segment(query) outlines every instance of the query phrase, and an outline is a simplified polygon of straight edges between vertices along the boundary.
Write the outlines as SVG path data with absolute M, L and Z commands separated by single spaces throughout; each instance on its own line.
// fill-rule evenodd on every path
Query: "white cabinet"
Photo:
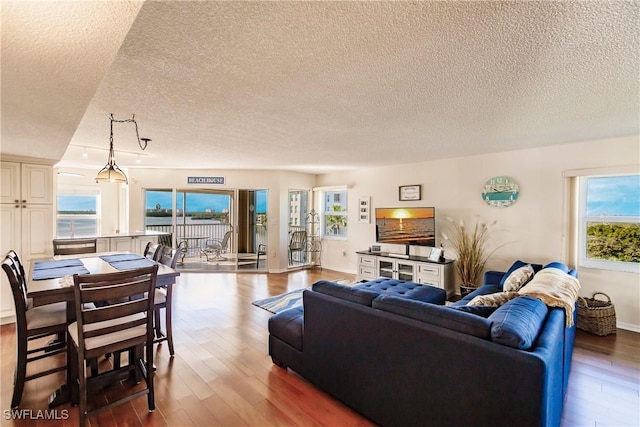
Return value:
M 96 252 L 100 253 L 101 252 L 109 252 L 110 250 L 110 239 L 108 238 L 97 238 L 96 245 Z
M 110 251 L 125 252 L 136 252 L 132 246 L 133 238 L 129 236 L 125 237 L 114 237 L 110 238 Z
M 357 276 L 358 280 L 372 280 L 378 277 L 377 261 L 375 256 L 371 256 L 358 254 L 358 271 Z
M 52 183 L 53 171 L 51 166 L 41 165 L 22 164 L 21 169 L 21 195 L 23 203 L 32 204 L 53 204 L 53 188 Z
M 51 166 L 45 165 L 24 164 L 11 162 L 1 162 L 0 167 L 1 184 L 0 189 L 0 203 L 53 204 L 53 188 L 52 184 L 53 176 L 53 170 Z
M 378 260 L 378 271 L 379 277 L 384 277 L 413 282 L 415 281 L 415 274 L 416 264 L 411 261 L 380 257 Z
M 454 295 L 455 291 L 454 277 L 455 277 L 453 261 L 448 263 L 419 263 L 417 266 L 417 277 L 415 281 L 422 284 L 427 284 L 447 290 L 447 296 L 450 297 Z
M 27 205 L 22 208 L 21 223 L 21 234 L 22 242 L 20 252 L 21 256 L 29 260 L 35 258 L 41 258 L 51 256 L 53 252 L 53 245 L 52 241 L 53 237 L 53 205 Z
M 426 284 L 445 289 L 448 297 L 452 297 L 455 293 L 454 276 L 455 278 L 454 265 L 453 260 L 448 260 L 444 262 L 434 262 L 425 257 L 412 256 L 407 259 L 402 259 L 390 257 L 385 252 L 375 253 L 362 251 L 357 253 L 358 259 L 358 267 L 357 280 L 373 280 L 379 277 L 384 277 L 414 282 L 422 284 Z
M 130 252 L 140 254 L 142 255 L 148 242 L 157 243 L 158 241 L 158 236 L 140 236 L 136 235 L 134 236 L 122 236 L 102 237 L 97 239 L 97 252 L 110 252 L 108 251 L 116 252 Z
M 4 255 L 8 251 L 12 249 L 17 251 L 27 270 L 32 259 L 51 256 L 53 251 L 52 245 L 54 223 L 53 200 L 54 195 L 53 182 L 53 168 L 47 165 L 31 164 L 15 162 L 0 162 L 0 213 L 1 219 L 0 254 Z M 13 320 L 14 308 L 12 293 L 4 272 L 0 276 L 0 315 L 3 323 Z
M 21 173 L 20 171 L 21 167 L 20 163 L 6 162 L 2 162 L 0 165 L 0 203 L 19 203 L 21 196 Z

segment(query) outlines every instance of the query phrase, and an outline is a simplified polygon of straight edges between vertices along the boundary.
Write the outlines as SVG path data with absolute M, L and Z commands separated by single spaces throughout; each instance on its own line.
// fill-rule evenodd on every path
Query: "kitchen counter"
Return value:
M 75 237 L 78 239 L 83 239 L 96 237 L 97 239 L 104 238 L 137 237 L 154 237 L 168 235 L 172 233 L 163 232 L 152 230 L 134 230 L 136 231 L 117 233 L 91 236 Z M 59 237 L 57 238 L 70 239 L 74 239 L 74 237 Z
M 155 243 L 161 243 L 170 245 L 171 233 L 149 230 L 138 230 L 134 231 L 95 236 L 90 236 L 76 237 L 79 239 L 97 237 L 97 252 L 130 252 L 142 254 L 148 242 Z M 163 238 L 160 242 L 162 236 L 168 236 Z M 75 238 L 68 238 L 72 240 Z

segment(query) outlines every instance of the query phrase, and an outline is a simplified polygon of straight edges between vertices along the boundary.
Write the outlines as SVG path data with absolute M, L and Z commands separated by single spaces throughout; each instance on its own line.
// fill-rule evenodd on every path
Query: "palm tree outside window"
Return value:
M 323 212 L 323 237 L 335 237 L 346 238 L 347 234 L 347 191 L 328 191 L 324 193 L 323 203 L 324 201 Z

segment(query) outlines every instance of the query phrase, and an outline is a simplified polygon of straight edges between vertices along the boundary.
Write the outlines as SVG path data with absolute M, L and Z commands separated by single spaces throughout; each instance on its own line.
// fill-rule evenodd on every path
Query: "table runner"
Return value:
M 47 269 L 58 268 L 76 266 L 81 266 L 83 265 L 80 259 L 76 258 L 67 259 L 46 261 L 35 261 L 33 270 L 45 270 Z
M 100 256 L 101 259 L 108 263 L 123 261 L 136 260 L 145 259 L 145 258 L 137 254 L 133 253 L 121 253 L 123 254 L 106 255 Z
M 65 259 L 63 260 L 43 261 L 35 262 L 34 265 L 32 275 L 32 280 L 43 280 L 59 278 L 76 274 L 89 274 L 89 272 L 82 263 L 80 259 Z
M 156 262 L 152 260 L 142 257 L 137 257 L 139 258 L 127 260 L 109 262 L 110 265 L 118 270 L 127 270 L 139 268 L 148 267 L 156 264 Z

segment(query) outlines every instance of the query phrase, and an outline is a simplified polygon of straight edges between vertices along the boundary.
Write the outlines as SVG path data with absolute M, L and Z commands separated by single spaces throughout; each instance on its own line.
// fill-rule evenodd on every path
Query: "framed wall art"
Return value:
M 404 186 L 399 186 L 399 201 L 408 201 L 421 200 L 421 185 L 408 185 Z
M 359 209 L 358 217 L 360 223 L 370 223 L 370 197 L 362 197 L 360 198 L 359 199 L 359 205 L 358 203 Z

